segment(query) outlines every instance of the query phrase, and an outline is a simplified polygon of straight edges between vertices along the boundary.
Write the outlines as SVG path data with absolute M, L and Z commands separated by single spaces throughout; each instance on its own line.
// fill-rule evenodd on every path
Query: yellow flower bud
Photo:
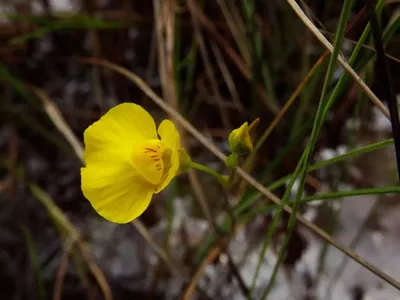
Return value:
M 241 154 L 247 154 L 253 152 L 253 146 L 251 136 L 257 126 L 259 122 L 259 118 L 255 119 L 250 125 L 246 122 L 240 127 L 232 131 L 229 136 L 228 140 L 230 149 L 232 153 Z

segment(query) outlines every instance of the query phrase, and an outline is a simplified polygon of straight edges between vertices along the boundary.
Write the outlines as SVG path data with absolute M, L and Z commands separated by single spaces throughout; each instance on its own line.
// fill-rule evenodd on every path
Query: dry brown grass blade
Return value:
M 196 1 L 191 0 L 187 0 L 188 6 L 190 10 L 193 15 L 193 17 L 197 18 L 200 23 L 207 29 L 209 33 L 213 35 L 217 42 L 218 42 L 228 55 L 245 78 L 249 80 L 251 79 L 251 73 L 242 59 L 237 53 L 229 44 L 219 33 L 213 22 L 210 21 L 197 5 Z
M 230 33 L 231 33 L 242 56 L 247 65 L 251 65 L 251 55 L 249 50 L 249 46 L 246 37 L 246 32 L 244 23 L 240 16 L 234 8 L 237 3 L 240 5 L 242 4 L 239 2 L 235 3 L 235 1 L 230 1 L 228 2 L 224 0 L 217 0 L 217 2 L 220 7 L 222 13 L 228 26 Z
M 338 61 L 343 67 L 353 78 L 369 98 L 386 117 L 390 120 L 390 116 L 389 112 L 387 108 L 371 90 L 360 77 L 353 69 L 345 60 L 342 55 L 338 55 Z M 318 29 L 306 15 L 298 5 L 295 0 L 287 0 L 288 4 L 292 7 L 295 12 L 302 21 L 311 31 L 315 36 L 324 46 L 329 52 L 333 53 L 333 46 Z
M 223 77 L 226 85 L 229 91 L 232 98 L 232 102 L 234 106 L 239 112 L 243 112 L 244 108 L 241 102 L 240 101 L 238 91 L 236 87 L 235 83 L 230 72 L 229 71 L 224 58 L 219 48 L 215 42 L 214 41 L 210 41 L 211 47 L 212 50 L 217 62 L 218 66 Z
M 203 261 L 201 265 L 187 287 L 182 298 L 184 300 L 190 300 L 191 296 L 195 290 L 198 283 L 202 277 L 204 272 L 206 268 L 210 263 L 216 259 L 223 249 L 223 247 L 219 245 L 212 247 L 207 256 Z
M 138 220 L 136 220 L 131 223 L 144 239 L 162 259 L 170 269 L 172 273 L 184 279 L 187 278 L 187 274 L 183 271 L 182 267 L 178 266 L 168 255 L 164 250 L 163 248 L 159 246 L 155 240 L 154 240 L 149 232 L 145 226 Z
M 192 18 L 194 30 L 195 37 L 196 37 L 203 62 L 207 76 L 213 92 L 214 96 L 216 100 L 216 104 L 224 126 L 224 128 L 230 131 L 233 129 L 230 123 L 229 118 L 223 106 L 223 101 L 222 96 L 217 85 L 217 82 L 214 75 L 214 71 L 209 58 L 208 53 L 203 35 L 199 26 L 198 21 L 194 14 L 192 14 Z
M 80 249 L 82 254 L 85 259 L 87 264 L 88 264 L 89 269 L 95 278 L 97 282 L 101 288 L 103 292 L 104 296 L 106 300 L 112 300 L 113 298 L 111 289 L 104 274 L 101 269 L 95 261 L 92 255 L 92 253 L 89 247 L 86 243 L 80 241 L 78 242 L 78 246 Z
M 135 84 L 151 99 L 161 108 L 176 120 L 203 145 L 218 158 L 223 161 L 225 161 L 225 155 L 211 142 L 176 111 L 167 104 L 139 77 L 126 69 L 105 60 L 87 58 L 87 59 L 80 58 L 79 61 L 83 63 L 97 64 L 110 69 L 124 76 Z M 298 222 L 313 232 L 318 236 L 339 250 L 382 279 L 400 291 L 400 283 L 393 278 L 362 258 L 356 253 L 340 244 L 327 233 L 323 230 L 300 215 L 297 215 L 296 218 Z M 273 201 L 275 204 L 282 205 L 280 199 L 261 184 L 241 168 L 238 168 L 237 171 L 240 176 L 267 198 Z M 284 210 L 291 214 L 292 210 L 290 206 L 284 205 Z
M 158 0 L 154 0 L 153 3 L 154 4 L 155 24 L 157 40 L 158 54 L 158 60 L 159 72 L 161 80 L 162 89 L 164 98 L 169 102 L 172 107 L 176 108 L 178 107 L 176 90 L 174 80 L 174 43 L 175 13 L 175 8 L 177 4 L 175 0 L 168 0 L 162 1 Z
M 67 123 L 59 110 L 53 102 L 43 90 L 33 86 L 31 86 L 30 89 L 38 98 L 42 100 L 43 106 L 45 111 L 48 115 L 56 127 L 62 134 L 69 143 L 80 160 L 83 161 L 83 148 L 81 143 L 76 137 L 73 133 L 70 127 Z
M 218 44 L 220 44 L 221 48 L 225 51 L 244 77 L 248 81 L 252 80 L 252 75 L 250 69 L 236 52 L 223 37 L 219 34 L 217 29 L 215 26 L 201 10 L 195 0 L 187 0 L 188 6 L 193 17 L 195 19 L 202 24 L 215 39 Z M 264 104 L 271 112 L 275 114 L 279 112 L 279 107 L 270 101 L 266 95 L 266 92 L 260 83 L 257 87 L 257 91 L 260 98 Z
M 65 276 L 69 261 L 69 259 L 74 242 L 72 241 L 69 243 L 67 243 L 67 247 L 65 248 L 62 256 L 61 259 L 60 265 L 57 273 L 55 286 L 54 289 L 53 296 L 53 300 L 61 300 L 62 298 L 63 284 Z
M 62 298 L 63 284 L 65 276 L 69 261 L 69 255 L 71 254 L 65 251 L 62 256 L 61 261 L 57 274 L 56 281 L 54 289 L 53 298 L 53 300 L 61 300 Z
M 83 258 L 85 258 L 87 264 L 90 270 L 95 278 L 101 289 L 103 293 L 106 300 L 113 300 L 111 289 L 106 280 L 104 275 L 101 270 L 92 258 L 90 249 L 83 241 L 81 236 L 77 229 L 73 225 L 67 218 L 61 210 L 55 203 L 51 197 L 45 192 L 37 186 L 31 183 L 30 188 L 32 192 L 35 196 L 43 205 L 47 210 L 48 213 L 51 217 L 60 227 L 66 233 L 69 242 L 76 243 L 79 248 Z
M 216 242 L 214 246 L 209 250 L 207 255 L 205 259 L 204 259 L 189 283 L 184 293 L 183 300 L 190 299 L 190 298 L 199 282 L 202 277 L 207 266 L 213 262 L 221 253 L 225 252 L 230 239 L 234 236 L 234 234 L 238 228 L 243 225 L 239 225 L 234 226 L 233 230 L 226 236 L 220 237 Z

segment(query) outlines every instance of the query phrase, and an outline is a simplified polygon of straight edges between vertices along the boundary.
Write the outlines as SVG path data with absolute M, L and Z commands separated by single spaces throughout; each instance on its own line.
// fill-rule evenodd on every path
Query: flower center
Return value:
M 172 150 L 164 147 L 164 143 L 157 139 L 152 139 L 150 140 L 142 141 L 135 144 L 134 148 L 132 152 L 132 163 L 134 167 L 147 181 L 156 186 L 162 183 L 166 178 L 171 167 L 171 158 Z
M 164 145 L 160 140 L 156 139 L 152 139 L 150 140 L 142 141 L 135 144 L 133 151 L 131 156 L 133 165 L 138 172 L 148 181 L 152 184 L 156 185 L 159 184 L 163 176 L 165 165 L 164 167 L 163 155 L 165 151 Z

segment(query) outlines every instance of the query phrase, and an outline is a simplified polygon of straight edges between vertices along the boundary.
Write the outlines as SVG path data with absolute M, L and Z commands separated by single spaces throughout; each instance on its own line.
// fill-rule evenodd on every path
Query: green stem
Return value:
M 201 164 L 195 162 L 191 162 L 190 167 L 195 169 L 209 174 L 216 178 L 224 187 L 227 187 L 229 184 L 228 176 L 222 175 L 210 168 Z

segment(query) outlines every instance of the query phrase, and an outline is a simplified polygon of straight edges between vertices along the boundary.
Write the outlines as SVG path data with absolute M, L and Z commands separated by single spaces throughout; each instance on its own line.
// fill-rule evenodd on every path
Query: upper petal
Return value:
M 162 183 L 160 184 L 155 192 L 156 193 L 158 193 L 162 191 L 170 182 L 177 174 L 179 167 L 179 153 L 178 149 L 173 149 L 171 155 L 170 167 L 168 171 L 167 175 Z
M 179 152 L 178 152 L 180 145 L 180 137 L 178 132 L 173 122 L 169 120 L 163 120 L 159 126 L 158 131 L 159 136 L 160 135 L 161 139 L 164 144 L 165 148 L 171 150 L 170 159 L 170 167 L 168 171 L 167 175 L 163 181 L 158 187 L 155 193 L 158 193 L 164 189 L 176 175 L 178 171 L 179 167 Z
M 83 194 L 90 202 L 93 207 L 101 216 L 110 221 L 116 223 L 128 223 L 141 215 L 149 205 L 152 195 L 154 191 L 154 187 L 147 182 L 128 164 L 117 164 L 106 162 L 92 164 L 81 169 L 81 182 Z
M 96 156 L 104 157 L 111 155 L 117 159 L 130 160 L 133 146 L 136 141 L 147 139 L 157 139 L 155 122 L 148 112 L 138 105 L 133 103 L 123 103 L 112 108 L 96 122 L 87 128 L 84 134 L 85 149 L 84 158 L 86 165 Z
M 178 149 L 180 146 L 180 137 L 178 132 L 174 124 L 174 123 L 169 120 L 163 120 L 159 126 L 158 129 L 158 133 L 160 136 L 166 148 L 174 149 Z

